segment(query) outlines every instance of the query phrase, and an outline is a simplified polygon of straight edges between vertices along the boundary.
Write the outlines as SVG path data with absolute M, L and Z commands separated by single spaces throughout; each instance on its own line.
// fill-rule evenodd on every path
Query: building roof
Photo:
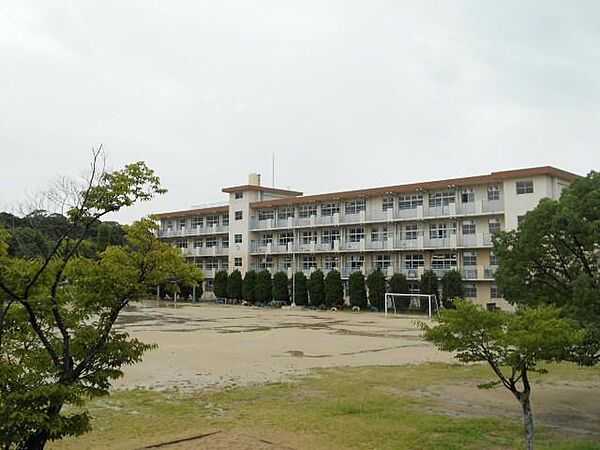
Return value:
M 229 212 L 229 206 L 225 205 L 221 205 L 223 206 L 218 206 L 202 208 L 185 210 L 172 212 L 168 212 L 155 214 L 156 217 L 165 219 L 172 218 L 176 218 L 185 217 L 195 215 L 225 213 Z
M 364 189 L 328 193 L 254 202 L 249 205 L 253 208 L 264 208 L 314 202 L 340 200 L 400 193 L 412 192 L 420 190 L 432 190 L 453 187 L 481 185 L 510 179 L 543 175 L 548 175 L 571 181 L 579 176 L 575 174 L 549 166 L 538 167 L 494 172 L 492 174 L 440 180 Z
M 270 193 L 279 195 L 292 196 L 302 196 L 303 192 L 263 186 L 257 185 L 251 185 L 243 185 L 223 188 L 221 192 L 228 193 L 232 193 L 244 191 L 258 191 Z

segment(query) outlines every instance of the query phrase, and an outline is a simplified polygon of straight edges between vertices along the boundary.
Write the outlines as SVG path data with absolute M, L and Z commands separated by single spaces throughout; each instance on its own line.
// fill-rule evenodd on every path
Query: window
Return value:
M 336 240 L 340 241 L 340 230 L 338 229 L 332 229 L 328 230 L 323 230 L 322 235 L 321 242 L 324 243 L 331 243 Z
M 263 234 L 261 237 L 261 241 L 262 245 L 266 245 L 273 242 L 273 234 L 269 234 L 271 233 L 267 234 Z
M 243 197 L 243 192 L 236 192 L 235 195 L 235 199 L 242 199 Z
M 525 218 L 525 215 L 518 215 L 517 218 L 517 226 L 521 226 L 522 223 Z
M 499 232 L 501 229 L 501 223 L 499 219 L 491 218 L 493 219 L 489 219 L 489 224 L 488 222 L 489 228 L 489 233 L 492 234 Z
M 496 283 L 492 283 L 490 286 L 490 298 L 494 299 L 501 298 L 502 298 L 502 294 Z
M 334 256 L 328 256 L 323 258 L 323 265 L 324 269 L 328 270 L 335 269 L 339 268 L 339 258 Z
M 279 245 L 287 245 L 287 243 L 293 243 L 294 239 L 294 237 L 293 232 L 284 232 L 279 234 L 279 238 L 278 241 Z
M 420 267 L 424 267 L 424 256 L 421 254 L 407 254 L 406 253 L 404 262 L 405 264 L 405 268 L 408 269 L 416 269 Z
M 391 266 L 391 256 L 389 255 L 374 255 L 372 261 L 372 265 L 377 268 L 384 270 Z
M 388 239 L 388 231 L 387 227 L 383 227 L 379 228 L 373 228 L 371 231 L 371 241 L 375 242 L 380 241 L 387 241 Z
M 193 244 L 193 248 L 202 248 L 203 246 L 203 241 L 200 239 L 194 239 Z
M 266 220 L 273 219 L 274 217 L 274 210 L 272 209 L 268 209 L 266 210 L 259 210 L 258 213 L 258 220 Z
M 466 298 L 473 298 L 477 297 L 477 288 L 475 283 L 464 283 L 463 288 L 463 293 Z
M 293 218 L 295 215 L 295 211 L 293 207 L 287 207 L 289 208 L 284 208 L 278 209 L 277 214 L 278 219 L 282 219 Z
M 234 259 L 234 267 L 241 267 L 242 265 L 242 258 L 237 257 L 235 258 Z
M 166 231 L 171 231 L 173 226 L 171 221 L 164 221 L 163 224 L 163 229 L 168 230 Z
M 476 233 L 476 225 L 474 221 L 463 221 L 462 226 L 462 234 L 465 235 L 472 235 Z
M 345 213 L 348 214 L 357 214 L 362 211 L 365 211 L 366 207 L 366 201 L 363 197 L 362 199 L 352 200 L 345 203 Z
M 496 254 L 492 252 L 491 251 L 489 256 L 490 262 L 488 263 L 492 266 L 498 266 L 499 264 L 499 260 Z
M 452 203 L 455 203 L 455 193 L 452 191 L 440 191 L 442 192 L 430 193 L 429 196 L 429 207 L 434 207 L 447 206 Z
M 464 252 L 463 257 L 463 265 L 466 266 L 476 266 L 477 264 L 477 253 L 475 252 Z
M 496 304 L 497 303 L 486 303 L 486 309 L 489 311 L 493 311 L 497 309 Z
M 186 219 L 180 219 L 179 222 L 179 228 L 181 229 L 185 229 L 186 225 Z
M 261 258 L 258 264 L 259 269 L 270 269 L 273 267 L 273 263 L 272 256 L 268 255 L 268 256 Z
M 218 269 L 219 264 L 218 263 L 218 259 L 216 258 L 207 258 L 205 261 L 205 269 L 208 270 Z
M 229 248 L 229 238 L 227 237 L 223 237 L 221 241 L 221 247 L 224 248 L 224 249 Z
M 234 216 L 235 220 L 242 220 L 243 218 L 243 211 L 235 211 Z
M 179 241 L 177 246 L 181 249 L 187 249 L 188 247 L 188 242 L 186 241 Z
M 393 209 L 394 205 L 394 199 L 391 197 L 384 197 L 382 200 L 382 210 L 385 211 L 392 209 Z
M 437 269 L 448 270 L 453 269 L 457 267 L 457 253 L 445 253 L 443 254 L 436 254 L 432 255 L 431 266 L 432 269 Z
M 364 228 L 350 228 L 348 234 L 348 241 L 351 242 L 358 242 L 363 239 L 364 239 Z
M 406 240 L 416 240 L 418 237 L 418 224 L 409 224 L 405 226 L 405 235 L 404 235 Z
M 308 218 L 312 216 L 316 216 L 317 214 L 317 206 L 315 205 L 303 205 L 299 207 L 299 218 Z
M 500 191 L 498 187 L 499 186 L 492 185 L 494 186 L 488 186 L 487 191 L 487 197 L 488 201 L 495 201 L 500 199 Z
M 441 222 L 439 223 L 432 223 L 430 226 L 430 239 L 443 239 L 449 237 L 449 235 L 455 233 L 455 223 L 450 223 Z
M 309 244 L 312 242 L 317 242 L 317 233 L 314 231 L 306 231 L 302 232 L 302 244 Z
M 223 226 L 228 226 L 229 224 L 229 217 L 228 215 L 224 215 L 221 220 L 223 221 L 221 222 Z
M 287 269 L 292 267 L 292 258 L 287 257 L 282 260 L 280 258 L 279 267 L 280 269 L 278 270 L 282 270 L 287 271 Z
M 216 247 L 217 245 L 217 239 L 213 237 L 210 237 L 206 239 L 206 247 L 209 248 Z
M 219 222 L 219 217 L 215 215 L 213 215 L 207 217 L 207 227 L 214 227 L 218 226 Z
M 521 194 L 527 194 L 532 193 L 534 192 L 533 181 L 531 180 L 524 180 L 522 181 L 517 181 L 516 184 L 516 193 L 520 195 Z
M 235 234 L 234 237 L 234 242 L 237 244 L 241 244 L 242 242 L 242 234 Z
M 304 257 L 303 257 L 301 262 L 303 271 L 304 270 L 308 270 L 312 268 L 316 268 L 317 266 L 316 256 L 306 256 Z
M 192 228 L 196 229 L 204 227 L 203 226 L 203 218 L 201 217 L 193 217 L 191 221 L 191 224 Z
M 321 215 L 324 216 L 331 216 L 340 212 L 340 207 L 339 203 L 326 203 L 321 206 Z
M 423 205 L 423 198 L 422 194 L 413 194 L 409 195 L 403 195 L 399 196 L 399 210 L 415 209 L 419 206 Z
M 473 203 L 474 201 L 474 194 L 473 189 L 469 188 L 465 189 L 463 189 L 461 193 L 461 202 L 464 203 Z
M 349 257 L 349 262 L 350 268 L 354 270 L 358 270 L 361 269 L 364 265 L 364 256 L 362 255 L 353 255 Z

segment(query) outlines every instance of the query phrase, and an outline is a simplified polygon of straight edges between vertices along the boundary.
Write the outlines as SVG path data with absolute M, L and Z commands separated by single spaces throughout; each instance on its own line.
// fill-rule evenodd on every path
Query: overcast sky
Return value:
M 600 167 L 600 2 L 596 1 L 331 1 L 204 1 L 67 1 L 0 0 L 0 209 L 11 209 L 30 193 L 43 189 L 58 175 L 79 175 L 89 163 L 91 147 L 103 142 L 113 167 L 143 159 L 156 170 L 170 193 L 152 202 L 120 213 L 114 218 L 128 222 L 150 212 L 173 210 L 226 199 L 221 187 L 246 183 L 248 172 L 261 171 L 264 183 L 271 185 L 271 155 L 275 153 L 275 184 L 313 193 L 487 173 L 497 170 L 549 164 L 582 174 Z

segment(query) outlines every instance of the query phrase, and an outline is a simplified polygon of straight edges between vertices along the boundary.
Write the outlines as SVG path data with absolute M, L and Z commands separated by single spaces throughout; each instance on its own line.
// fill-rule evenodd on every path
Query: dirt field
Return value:
M 258 308 L 199 304 L 174 306 L 163 302 L 161 308 L 153 301 L 131 307 L 123 314 L 120 324 L 134 336 L 144 341 L 158 343 L 159 348 L 146 354 L 142 363 L 126 369 L 126 376 L 114 386 L 119 387 L 185 388 L 220 387 L 281 380 L 304 374 L 311 368 L 325 367 L 411 364 L 429 362 L 453 362 L 451 357 L 422 340 L 414 323 L 419 317 L 384 317 L 383 314 Z

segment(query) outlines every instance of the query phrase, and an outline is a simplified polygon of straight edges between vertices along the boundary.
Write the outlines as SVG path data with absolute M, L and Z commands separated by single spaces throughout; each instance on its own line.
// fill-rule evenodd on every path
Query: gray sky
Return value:
M 600 167 L 600 1 L 359 1 L 171 1 L 51 1 L 1 0 L 0 11 L 0 209 L 9 209 L 25 199 L 26 193 L 42 189 L 60 174 L 80 174 L 89 163 L 91 146 L 104 143 L 114 167 L 141 159 L 157 170 L 170 193 L 150 203 L 120 213 L 114 218 L 130 222 L 145 213 L 186 208 L 192 205 L 225 200 L 221 187 L 246 183 L 249 171 L 262 171 L 264 183 L 271 185 L 271 154 L 276 153 L 276 185 L 314 193 L 476 174 L 535 165 L 552 165 L 582 174 Z

